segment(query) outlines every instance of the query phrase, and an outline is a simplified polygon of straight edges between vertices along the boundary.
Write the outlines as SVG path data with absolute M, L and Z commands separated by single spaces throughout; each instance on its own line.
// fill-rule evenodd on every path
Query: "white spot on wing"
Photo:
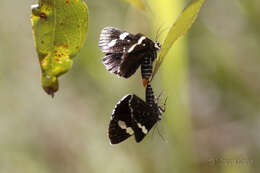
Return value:
M 134 133 L 133 129 L 131 127 L 127 127 L 124 121 L 119 120 L 118 122 L 118 126 L 122 129 L 125 129 L 126 131 L 126 133 L 130 134 L 128 135 L 133 135 Z
M 133 135 L 134 133 L 133 129 L 130 127 L 129 126 L 126 130 L 126 131 L 129 135 Z
M 124 121 L 119 120 L 118 123 L 119 127 L 123 129 L 126 129 L 127 127 Z
M 143 126 L 139 123 L 137 123 L 138 127 L 141 128 L 143 133 L 146 134 L 148 133 L 148 131 L 145 126 Z
M 138 40 L 138 44 L 139 44 L 143 43 L 141 42 L 147 37 L 143 36 Z
M 136 46 L 138 44 L 133 44 L 135 45 L 132 45 L 128 51 L 129 54 L 132 50 L 133 52 L 133 50 Z
M 116 39 L 112 40 L 112 41 L 108 43 L 108 47 L 113 47 L 116 43 L 117 39 Z
M 130 34 L 126 32 L 125 32 L 121 34 L 119 38 L 121 39 L 119 40 L 123 40 Z
M 143 35 L 138 41 L 137 43 L 133 45 L 129 48 L 128 52 L 129 54 L 132 50 L 133 52 L 133 50 L 136 46 L 141 44 L 144 39 L 146 39 L 145 35 L 144 37 Z

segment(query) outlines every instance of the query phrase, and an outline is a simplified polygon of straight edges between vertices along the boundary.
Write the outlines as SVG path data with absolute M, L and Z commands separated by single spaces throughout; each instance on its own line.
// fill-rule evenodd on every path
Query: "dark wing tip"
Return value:
M 126 131 L 126 129 L 122 128 L 119 126 L 119 122 L 120 120 L 124 122 L 127 127 L 131 127 L 131 111 L 129 107 L 129 100 L 134 96 L 131 94 L 127 94 L 129 95 L 125 95 L 116 105 L 112 114 L 112 117 L 109 124 L 108 132 L 108 136 L 111 144 L 117 144 L 125 140 L 129 137 L 134 135 Z
M 112 27 L 105 27 L 101 32 L 98 45 L 102 52 L 107 53 L 123 53 L 125 49 L 125 44 L 128 43 L 124 40 L 121 40 L 120 37 L 121 34 L 125 32 L 125 31 Z
M 119 54 L 107 54 L 102 60 L 102 62 L 105 66 L 108 71 L 115 74 L 118 74 L 119 72 L 120 65 L 122 61 L 122 54 L 118 53 Z
M 100 34 L 100 39 L 99 41 L 105 40 L 104 41 L 107 39 L 109 39 L 113 36 L 116 36 L 123 32 L 123 31 L 117 28 L 108 26 L 108 27 L 103 28 Z
M 115 32 L 115 31 L 119 29 L 112 27 L 106 27 L 103 29 L 102 30 L 100 34 L 99 43 L 98 47 L 99 46 L 101 49 L 104 45 L 105 47 L 111 40 L 112 36 Z
M 135 141 L 138 143 L 139 143 L 143 140 L 146 135 L 146 134 L 143 133 L 139 130 L 141 129 L 135 129 L 135 135 L 134 133 L 135 137 Z
M 131 136 L 130 134 L 126 133 L 125 129 L 120 128 L 118 125 L 118 119 L 119 121 L 118 117 L 114 117 L 118 115 L 112 115 L 113 118 L 112 119 L 110 122 L 108 130 L 108 136 L 111 144 L 114 145 L 112 144 L 117 144 L 125 140 Z

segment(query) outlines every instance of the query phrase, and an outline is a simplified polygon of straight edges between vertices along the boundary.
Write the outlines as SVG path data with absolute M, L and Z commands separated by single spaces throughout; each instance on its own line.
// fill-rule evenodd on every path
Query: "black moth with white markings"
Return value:
M 146 80 L 146 85 L 152 73 L 152 64 L 154 60 L 155 60 L 157 56 L 157 52 L 161 47 L 159 42 L 154 42 L 150 39 L 139 33 L 135 35 L 129 33 L 125 31 L 112 27 L 105 27 L 101 32 L 100 36 L 99 45 L 100 49 L 105 53 L 105 57 L 102 59 L 103 63 L 106 67 L 106 69 L 112 73 L 116 74 L 121 77 L 121 76 L 127 78 L 134 74 L 140 65 L 141 65 L 142 80 Z
M 157 104 L 159 98 L 155 99 L 151 86 L 148 83 L 146 90 L 146 103 L 140 98 L 136 95 L 132 94 L 127 95 L 120 100 L 115 107 L 112 114 L 111 120 L 109 125 L 108 134 L 111 144 L 117 144 L 123 141 L 134 134 L 136 142 L 140 142 L 147 134 L 150 130 L 161 118 L 162 113 L 166 110 Z

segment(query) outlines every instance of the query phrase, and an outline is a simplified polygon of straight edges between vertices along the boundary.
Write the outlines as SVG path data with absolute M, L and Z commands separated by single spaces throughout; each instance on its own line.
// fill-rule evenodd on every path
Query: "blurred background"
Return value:
M 168 96 L 167 109 L 162 119 L 158 124 L 141 143 L 136 143 L 133 137 L 118 145 L 111 146 L 107 136 L 107 129 L 112 111 L 116 103 L 125 95 L 129 93 L 134 93 L 144 99 L 144 92 L 140 76 L 140 69 L 134 76 L 127 80 L 113 75 L 106 71 L 101 61 L 103 55 L 97 46 L 100 32 L 105 26 L 113 26 L 124 29 L 133 33 L 141 32 L 154 40 L 157 31 L 161 28 L 165 30 L 158 39 L 162 43 L 167 30 L 174 22 L 179 14 L 189 1 L 185 0 L 147 0 L 144 6 L 136 6 L 126 1 L 120 0 L 88 0 L 89 14 L 89 28 L 84 48 L 74 60 L 73 68 L 59 79 L 60 89 L 53 99 L 44 92 L 40 83 L 40 68 L 32 37 L 32 29 L 30 21 L 31 5 L 37 2 L 32 0 L 21 0 L 17 1 L 1 0 L 0 13 L 0 153 L 0 173 L 104 173 L 152 173 L 163 172 L 186 173 L 200 172 L 225 173 L 255 173 L 260 171 L 260 116 L 260 48 L 260 0 L 220 0 L 216 1 L 208 0 L 202 7 L 197 20 L 189 32 L 174 45 L 161 67 L 152 84 L 156 94 L 163 90 L 164 97 Z

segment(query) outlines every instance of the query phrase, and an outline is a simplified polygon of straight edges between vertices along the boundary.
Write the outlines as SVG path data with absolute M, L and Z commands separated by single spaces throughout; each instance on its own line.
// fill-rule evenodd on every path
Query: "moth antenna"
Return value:
M 168 95 L 165 100 L 163 105 L 165 106 L 168 98 Z
M 159 128 L 157 128 L 158 135 L 160 136 L 163 142 L 167 142 L 164 137 L 160 132 Z
M 164 102 L 163 107 L 164 108 L 161 108 L 164 113 L 166 110 L 166 104 L 168 97 L 169 96 L 167 96 Z
M 159 36 L 164 32 L 169 29 L 169 27 L 165 27 L 164 30 L 163 28 L 159 34 Z
M 153 138 L 155 130 L 158 124 L 159 123 L 156 123 L 153 129 L 152 134 L 152 138 Z
M 156 33 L 155 41 L 159 41 L 158 40 L 160 36 L 165 30 L 169 29 L 169 27 L 165 27 L 163 28 L 162 24 L 158 29 Z
M 163 93 L 164 93 L 163 89 L 158 96 L 156 98 L 156 103 L 158 104 Z
M 158 40 L 160 31 L 162 27 L 163 26 L 160 26 L 157 31 L 156 33 L 155 40 L 156 42 Z
M 163 135 L 161 134 L 159 129 L 158 126 L 159 123 L 156 123 L 153 129 L 151 137 L 153 138 L 154 137 L 154 133 L 156 129 L 159 136 L 160 136 L 163 142 L 167 142 L 167 141 Z

